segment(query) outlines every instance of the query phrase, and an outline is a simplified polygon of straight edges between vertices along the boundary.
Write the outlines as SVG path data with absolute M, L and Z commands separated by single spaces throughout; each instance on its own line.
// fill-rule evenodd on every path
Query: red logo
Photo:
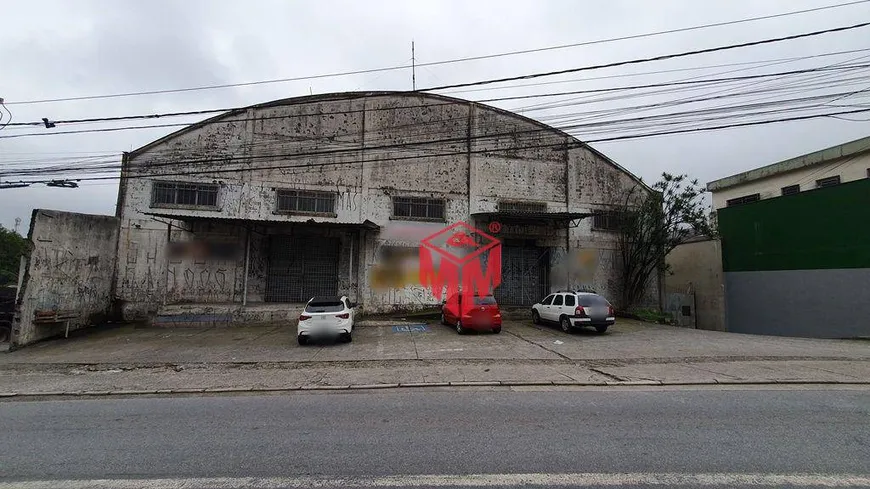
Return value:
M 447 306 L 451 313 L 461 315 L 469 312 L 474 306 L 474 295 L 488 295 L 501 283 L 501 243 L 495 238 L 463 222 L 458 222 L 422 240 L 420 248 L 420 284 L 428 287 L 436 298 L 440 300 L 446 285 L 446 296 L 451 299 Z M 462 293 L 461 305 L 454 298 L 458 297 Z M 483 258 L 485 258 L 485 271 Z
M 456 247 L 467 246 L 476 247 L 477 244 L 474 238 L 464 232 L 461 231 L 456 233 L 448 239 L 447 244 L 449 246 Z

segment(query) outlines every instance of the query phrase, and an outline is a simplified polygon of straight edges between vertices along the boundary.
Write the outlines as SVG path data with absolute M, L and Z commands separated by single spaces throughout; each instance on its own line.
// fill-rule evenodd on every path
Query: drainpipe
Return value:
M 571 181 L 570 162 L 568 146 L 568 140 L 566 140 L 564 148 L 564 161 L 565 195 L 566 210 L 569 214 L 572 210 L 571 205 Z M 565 290 L 571 290 L 570 281 L 571 270 L 570 263 L 570 233 L 571 223 L 570 219 L 566 221 L 565 228 L 566 232 L 565 251 L 566 263 L 563 264 L 566 275 L 566 279 Z
M 571 268 L 570 263 L 571 263 L 570 254 L 570 227 L 571 221 L 566 221 L 566 238 L 565 243 L 566 247 L 565 252 L 566 262 L 562 265 L 566 272 L 566 279 L 565 290 L 571 290 L 570 281 Z
M 247 305 L 248 284 L 249 274 L 250 252 L 250 248 L 251 234 L 250 227 L 246 227 L 246 239 L 245 260 L 244 271 L 243 294 L 243 306 Z
M 349 258 L 348 279 L 348 285 L 352 284 L 354 279 L 353 271 L 354 259 L 354 243 L 355 239 L 358 239 L 359 231 L 349 238 L 350 246 Z M 358 299 L 355 296 L 354 299 Z M 350 291 L 348 289 L 348 294 Z

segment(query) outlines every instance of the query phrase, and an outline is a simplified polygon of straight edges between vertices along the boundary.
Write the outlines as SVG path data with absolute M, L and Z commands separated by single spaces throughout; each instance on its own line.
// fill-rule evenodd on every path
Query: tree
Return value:
M 686 175 L 675 176 L 664 172 L 660 181 L 651 186 L 653 192 L 648 192 L 640 186 L 635 186 L 627 193 L 618 225 L 618 243 L 620 259 L 622 290 L 621 305 L 623 309 L 630 310 L 641 300 L 654 272 L 666 270 L 665 258 L 676 246 L 697 235 L 713 236 L 715 232 L 711 224 L 709 208 L 703 203 L 703 188 L 699 187 L 697 179 L 689 181 Z
M 7 229 L 0 225 L 0 286 L 17 283 L 18 278 L 20 258 L 27 250 L 27 243 L 25 239 L 14 231 Z

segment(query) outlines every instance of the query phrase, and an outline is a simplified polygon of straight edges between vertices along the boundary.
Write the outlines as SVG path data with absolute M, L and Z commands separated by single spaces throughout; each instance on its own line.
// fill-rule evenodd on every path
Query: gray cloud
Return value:
M 431 61 L 635 34 L 821 6 L 823 1 L 734 1 L 713 3 L 676 0 L 663 2 L 497 1 L 332 1 L 310 2 L 258 1 L 82 1 L 73 3 L 56 1 L 6 3 L 0 43 L 0 57 L 3 61 L 0 94 L 8 101 L 182 87 L 307 75 L 405 64 L 410 58 L 410 41 L 415 40 L 419 62 Z M 664 171 L 686 173 L 706 181 L 867 135 L 868 124 L 829 119 L 601 144 L 595 146 L 648 181 Z M 628 41 L 418 69 L 418 86 L 429 86 L 573 67 L 790 34 L 852 23 L 870 14 L 870 3 L 797 16 Z M 304 94 L 367 89 L 410 89 L 410 71 L 392 72 L 179 94 L 33 105 L 10 105 L 17 121 L 114 115 L 237 106 Z M 866 47 L 866 29 L 774 45 L 555 78 L 573 79 L 814 54 Z M 133 131 L 0 140 L 0 165 L 24 158 L 36 159 L 135 148 L 172 131 L 166 128 Z M 86 183 L 74 190 L 37 187 L 0 191 L 0 224 L 11 226 L 17 216 L 27 222 L 33 207 L 57 208 L 83 212 L 113 213 L 117 186 L 109 184 Z M 570 84 L 458 93 L 460 97 L 477 98 L 666 81 L 727 71 L 723 69 L 574 82 Z M 779 65 L 768 69 L 795 69 L 848 60 L 862 54 Z M 658 99 L 630 99 L 569 108 L 575 111 L 629 106 Z M 511 109 L 542 102 L 534 100 L 497 104 Z

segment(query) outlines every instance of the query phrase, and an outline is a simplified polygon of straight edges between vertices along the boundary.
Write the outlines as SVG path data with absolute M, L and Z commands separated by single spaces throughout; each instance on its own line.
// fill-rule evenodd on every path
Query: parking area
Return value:
M 0 356 L 0 365 L 57 363 L 62 364 L 131 364 L 135 365 L 199 363 L 312 362 L 343 362 L 409 360 L 484 360 L 568 361 L 597 360 L 625 361 L 635 359 L 716 359 L 729 360 L 775 358 L 847 358 L 870 359 L 870 345 L 867 341 L 806 339 L 749 335 L 693 330 L 622 319 L 604 334 L 582 330 L 572 334 L 563 333 L 557 326 L 537 326 L 526 320 L 505 320 L 501 334 L 481 333 L 458 335 L 454 330 L 435 321 L 413 323 L 398 321 L 363 322 L 355 329 L 353 343 L 329 343 L 300 346 L 296 344 L 295 327 L 289 324 L 266 327 L 145 329 L 132 325 L 88 330 L 67 339 L 61 338 L 43 342 Z

